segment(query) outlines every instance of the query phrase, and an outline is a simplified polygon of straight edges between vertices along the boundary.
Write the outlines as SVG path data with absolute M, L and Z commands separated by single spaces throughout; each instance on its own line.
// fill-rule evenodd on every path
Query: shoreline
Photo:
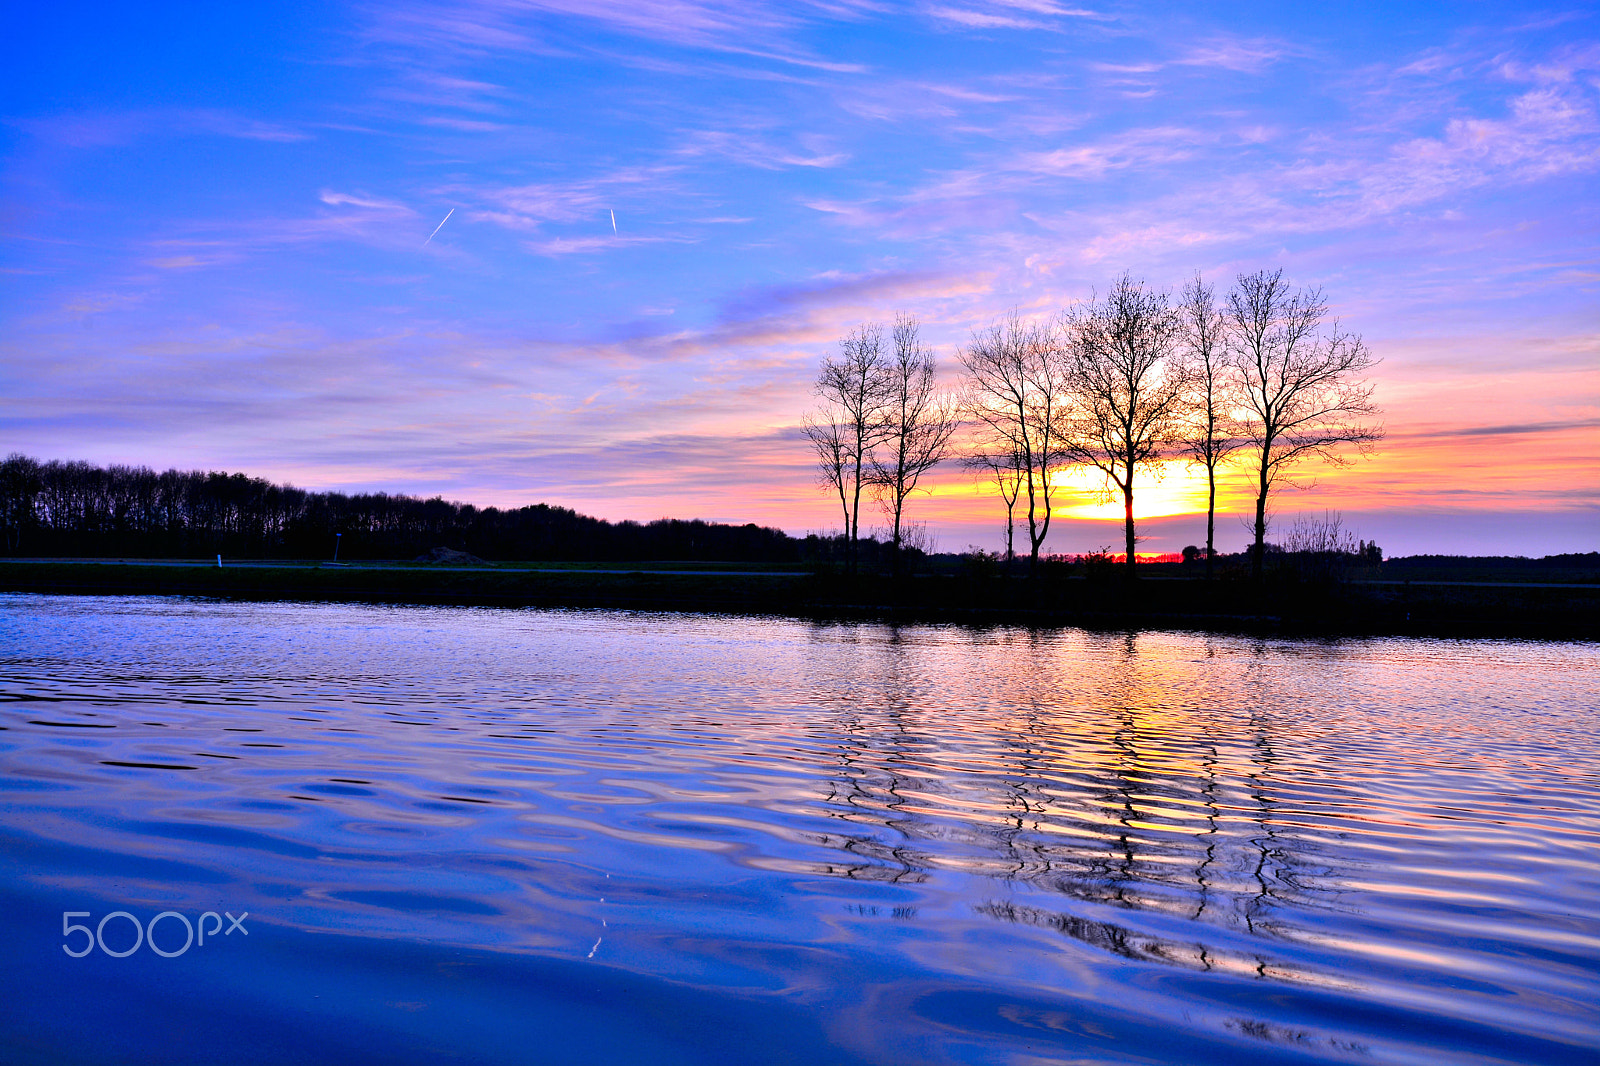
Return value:
M 611 567 L 507 566 L 461 567 L 359 562 L 345 565 L 251 561 L 222 566 L 190 560 L 0 560 L 0 591 L 43 594 L 200 596 L 255 601 L 364 602 L 404 604 L 637 610 L 782 616 L 817 621 L 864 621 L 1125 629 L 1153 628 L 1244 632 L 1314 637 L 1402 635 L 1407 636 L 1600 640 L 1600 585 L 1508 582 L 1352 582 L 1321 587 L 1270 585 L 1259 589 L 1245 581 L 1159 576 L 1142 578 L 1133 585 L 1078 576 L 1039 579 L 930 574 L 901 579 L 781 570 L 719 569 L 701 564 L 644 563 Z

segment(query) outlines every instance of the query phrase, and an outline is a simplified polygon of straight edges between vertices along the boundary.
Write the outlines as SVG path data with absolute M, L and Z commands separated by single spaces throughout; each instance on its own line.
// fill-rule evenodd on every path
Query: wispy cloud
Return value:
M 649 190 L 658 195 L 667 190 L 669 181 L 676 168 L 669 166 L 633 166 L 618 169 L 567 182 L 542 182 L 516 186 L 481 188 L 463 185 L 445 186 L 445 193 L 479 200 L 487 207 L 471 212 L 471 217 L 518 230 L 533 230 L 547 223 L 570 223 L 582 220 L 599 220 L 608 209 L 614 209 L 620 198 Z
M 1061 181 L 1098 182 L 1119 171 L 1146 172 L 1188 160 L 1207 145 L 1240 141 L 1236 133 L 1175 127 L 1161 127 L 1132 130 L 1043 150 L 1018 152 L 985 160 L 983 164 L 945 173 L 920 187 L 900 192 L 896 197 L 859 201 L 813 198 L 805 204 L 852 227 L 866 227 L 900 236 L 934 233 L 968 227 L 993 216 L 996 211 L 1013 211 L 1006 198 L 1018 197 L 1042 188 L 1058 188 Z
M 95 148 L 125 145 L 146 137 L 215 136 L 276 143 L 291 143 L 310 139 L 311 134 L 285 125 L 261 121 L 230 111 L 211 109 L 154 109 L 111 112 L 69 112 L 41 118 L 11 119 L 10 124 L 40 139 L 73 148 Z
M 717 0 L 465 0 L 461 2 L 411 7 L 398 12 L 378 11 L 368 35 L 372 40 L 428 48 L 453 47 L 471 50 L 548 51 L 576 47 L 582 30 L 595 28 L 656 43 L 721 52 L 836 73 L 860 72 L 861 64 L 827 61 L 793 42 L 793 32 L 816 20 L 852 20 L 878 11 L 877 3 L 830 0 L 787 4 Z
M 1452 427 L 1444 429 L 1429 429 L 1401 435 L 1411 439 L 1448 439 L 1466 437 L 1492 437 L 1521 436 L 1562 433 L 1585 429 L 1600 429 L 1600 417 L 1574 420 L 1479 426 Z
M 1006 88 L 986 88 L 954 82 L 894 79 L 889 81 L 875 80 L 856 81 L 836 89 L 839 106 L 849 113 L 877 121 L 900 121 L 931 118 L 944 119 L 964 118 L 970 123 L 974 108 L 980 108 L 986 113 L 997 112 L 1024 99 L 1022 92 Z
M 1218 135 L 1181 127 L 1156 127 L 1136 130 L 1090 143 L 1066 146 L 1046 151 L 1023 153 L 1008 161 L 1003 172 L 1029 179 L 1050 178 L 1096 179 L 1116 170 L 1161 166 L 1192 157 L 1198 145 L 1218 140 Z
M 143 242 L 140 262 L 161 271 L 187 271 L 236 264 L 265 253 L 333 242 L 355 242 L 385 248 L 413 248 L 426 232 L 426 223 L 412 206 L 386 198 L 362 192 L 321 191 L 316 198 L 322 209 L 298 216 L 263 217 L 249 219 L 192 219 L 169 229 L 169 233 Z M 170 229 L 181 228 L 182 235 L 173 235 Z
M 175 252 L 187 245 L 202 245 L 194 251 L 153 257 L 144 261 L 150 266 L 162 271 L 202 269 L 237 262 L 245 257 L 239 248 L 230 245 L 206 246 L 209 242 L 185 242 L 173 241 L 164 243 Z
M 1323 136 L 1315 128 L 1289 140 L 1294 156 L 1265 156 L 1249 167 L 1234 162 L 1242 150 L 1283 140 L 1286 134 L 1254 124 L 1150 127 L 1088 137 L 1068 132 L 1059 147 L 994 156 L 893 195 L 860 200 L 817 198 L 806 203 L 850 226 L 901 236 L 992 227 L 1005 198 L 1034 203 L 1026 218 L 1072 244 L 1067 257 L 1089 264 L 1142 256 L 1155 249 L 1195 249 L 1284 234 L 1336 233 L 1432 205 L 1449 204 L 1474 189 L 1511 187 L 1600 169 L 1600 113 L 1594 92 L 1572 80 L 1549 78 L 1504 102 L 1502 114 L 1436 116 L 1436 135 L 1379 139 L 1377 130 L 1347 140 Z M 1098 207 L 1062 204 L 1047 192 L 1061 181 L 1104 182 L 1112 176 L 1133 176 L 1164 190 L 1142 201 Z M 994 247 L 1014 250 L 1030 243 L 1023 235 L 999 229 L 978 239 Z M 1166 174 L 1183 174 L 1182 181 L 1161 180 Z
M 1552 86 L 1527 92 L 1512 99 L 1506 116 L 1450 118 L 1440 136 L 1416 138 L 1392 147 L 1386 158 L 1375 160 L 1352 158 L 1300 162 L 1284 170 L 1284 178 L 1293 186 L 1354 202 L 1363 214 L 1378 214 L 1438 200 L 1444 196 L 1493 182 L 1520 183 L 1594 169 L 1600 162 L 1600 115 L 1591 96 Z
M 994 0 L 988 3 L 970 2 L 957 6 L 946 4 L 930 5 L 923 9 L 926 16 L 936 21 L 970 29 L 1059 30 L 1063 28 L 1062 19 L 1106 21 L 1111 16 L 1089 9 L 1069 7 L 1046 0 Z
M 969 8 L 958 8 L 941 6 L 929 8 L 928 14 L 935 19 L 968 28 L 985 29 L 1052 29 L 1051 25 L 1041 20 L 1010 14 L 977 11 Z
M 498 115 L 504 114 L 517 95 L 504 85 L 476 78 L 467 78 L 432 70 L 414 69 L 405 72 L 406 79 L 403 84 L 384 88 L 382 97 L 402 103 Z
M 1172 61 L 1175 66 L 1214 67 L 1244 73 L 1256 73 L 1296 51 L 1282 43 L 1265 39 L 1245 39 L 1216 37 L 1197 45 Z
M 382 199 L 365 194 L 343 193 L 331 190 L 325 190 L 319 194 L 319 199 L 322 203 L 332 206 L 350 206 L 369 209 L 378 212 L 396 214 L 411 213 L 411 209 L 395 201 Z
M 751 287 L 728 296 L 715 311 L 713 323 L 702 328 L 674 329 L 658 319 L 639 321 L 617 329 L 615 337 L 574 344 L 561 352 L 560 359 L 600 365 L 632 365 L 714 358 L 767 359 L 778 353 L 781 365 L 797 357 L 808 361 L 813 346 L 830 344 L 846 330 L 866 319 L 890 319 L 896 311 L 917 307 L 926 320 L 934 320 L 941 305 L 965 306 L 991 292 L 991 278 L 982 274 L 903 271 L 882 271 L 859 274 L 826 273 L 800 283 Z
M 509 128 L 507 124 L 473 119 L 465 119 L 448 116 L 425 116 L 417 120 L 422 124 L 471 133 L 499 133 Z
M 775 170 L 791 167 L 833 168 L 844 164 L 850 160 L 849 153 L 830 149 L 826 138 L 802 134 L 797 138 L 799 143 L 791 147 L 781 146 L 758 131 L 745 129 L 702 129 L 686 132 L 681 143 L 672 150 L 672 156 L 680 158 L 697 158 L 714 156 L 757 168 Z
M 642 245 L 670 243 L 694 243 L 694 238 L 683 236 L 620 236 L 606 234 L 598 236 L 562 237 L 541 241 L 526 242 L 525 247 L 539 255 L 550 256 L 561 256 Z

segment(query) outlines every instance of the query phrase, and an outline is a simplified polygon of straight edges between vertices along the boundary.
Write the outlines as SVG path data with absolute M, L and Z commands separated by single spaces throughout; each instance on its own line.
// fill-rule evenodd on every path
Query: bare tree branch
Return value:
M 1077 307 L 1063 316 L 1067 337 L 1065 384 L 1070 403 L 1062 411 L 1061 448 L 1070 461 L 1098 471 L 1123 498 L 1127 575 L 1136 574 L 1134 500 L 1135 474 L 1155 467 L 1182 438 L 1181 423 L 1186 397 L 1185 363 L 1173 359 L 1181 325 L 1165 293 L 1152 291 L 1125 275 L 1114 282 L 1105 299 Z
M 1279 270 L 1240 276 L 1223 310 L 1228 330 L 1228 357 L 1236 375 L 1245 437 L 1257 483 L 1252 573 L 1261 577 L 1269 493 L 1280 480 L 1293 485 L 1291 470 L 1312 457 L 1338 465 L 1350 463 L 1349 446 L 1361 455 L 1369 455 L 1383 435 L 1382 427 L 1365 420 L 1378 412 L 1372 401 L 1373 386 L 1360 377 L 1378 363 L 1359 337 L 1341 330 L 1335 320 L 1325 332 L 1319 329 L 1329 309 L 1320 289 L 1292 290 Z
M 1235 380 L 1228 361 L 1227 321 L 1215 302 L 1214 289 L 1197 274 L 1184 288 L 1178 309 L 1185 379 L 1189 382 L 1189 399 L 1182 421 L 1180 447 L 1190 461 L 1206 469 L 1208 494 L 1206 554 L 1206 578 L 1212 578 L 1215 545 L 1216 480 L 1218 467 L 1243 444 L 1235 415 L 1239 403 Z
M 820 414 L 807 414 L 803 421 L 803 427 L 817 454 L 819 469 L 818 479 L 820 484 L 833 489 L 838 494 L 843 516 L 843 528 L 847 534 L 850 528 L 849 483 L 848 473 L 851 468 L 849 457 L 850 450 L 845 438 L 845 428 L 840 422 L 829 419 L 830 412 L 825 411 Z
M 1024 465 L 1020 453 L 1013 447 L 998 451 L 981 450 L 964 456 L 961 461 L 966 468 L 976 473 L 981 481 L 992 481 L 1007 508 L 1005 558 L 1008 564 L 1014 560 L 1015 509 L 1024 480 Z
M 1063 376 L 1060 338 L 1053 326 L 1027 323 L 1015 311 L 1005 320 L 975 334 L 960 356 L 968 377 L 965 410 L 979 428 L 981 452 L 1015 457 L 1026 493 L 1031 573 L 1036 572 L 1040 547 L 1048 534 L 1052 511 L 1053 478 L 1062 453 L 1057 435 Z
M 821 483 L 835 488 L 839 494 L 850 551 L 851 570 L 857 568 L 860 500 L 870 477 L 874 449 L 888 438 L 889 424 L 886 404 L 891 390 L 891 367 L 883 352 L 881 325 L 867 323 L 840 340 L 839 356 L 824 360 L 815 387 L 822 400 L 822 411 L 806 418 L 805 429 L 817 452 Z
M 894 565 L 899 571 L 903 516 L 907 499 L 917 487 L 920 478 L 948 456 L 952 437 L 959 423 L 953 403 L 935 394 L 936 364 L 932 352 L 920 344 L 917 319 L 903 315 L 897 317 L 892 334 L 894 353 L 889 362 L 884 407 L 883 453 L 872 458 L 871 482 L 877 489 L 887 517 L 891 518 Z

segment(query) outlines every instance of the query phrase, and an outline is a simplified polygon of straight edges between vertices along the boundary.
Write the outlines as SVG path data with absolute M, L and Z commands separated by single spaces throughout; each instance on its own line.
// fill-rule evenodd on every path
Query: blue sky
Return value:
M 822 531 L 835 521 L 798 430 L 818 361 L 858 322 L 915 313 L 954 383 L 956 347 L 1001 313 L 1051 314 L 1126 270 L 1161 287 L 1279 266 L 1297 283 L 1323 286 L 1338 315 L 1384 359 L 1375 379 L 1390 439 L 1373 462 L 1313 473 L 1316 485 L 1279 500 L 1280 515 L 1335 508 L 1389 550 L 1560 551 L 1600 546 L 1600 430 L 1596 172 L 1600 165 L 1600 15 L 1593 7 L 1480 4 L 1299 7 L 973 3 L 556 2 L 327 5 L 13 5 L 15 60 L 0 94 L 0 449 L 57 458 L 244 471 L 309 487 L 406 491 L 509 506 L 543 500 L 612 518 L 699 517 Z M 947 549 L 998 541 L 1003 511 L 953 468 L 914 507 Z M 1204 534 L 1193 477 L 1176 469 L 1147 488 L 1150 549 L 1174 550 Z M 1116 539 L 1090 495 L 1070 504 L 1051 548 L 1085 551 Z M 1222 547 L 1245 536 L 1222 522 Z M 1243 509 L 1237 477 L 1224 502 Z

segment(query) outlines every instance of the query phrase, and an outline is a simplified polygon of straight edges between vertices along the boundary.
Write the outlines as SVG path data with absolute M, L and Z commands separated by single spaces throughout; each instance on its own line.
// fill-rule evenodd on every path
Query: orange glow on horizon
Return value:
M 1280 523 L 1295 514 L 1330 510 L 1353 514 L 1545 513 L 1593 508 L 1600 481 L 1600 435 L 1582 402 L 1590 375 L 1528 371 L 1548 391 L 1563 389 L 1575 397 L 1572 411 L 1557 422 L 1548 410 L 1492 405 L 1492 392 L 1512 387 L 1504 378 L 1473 387 L 1459 380 L 1434 389 L 1432 381 L 1400 388 L 1385 413 L 1389 435 L 1371 459 L 1354 457 L 1347 467 L 1307 461 L 1292 472 L 1305 487 L 1281 483 L 1270 500 Z M 650 521 L 665 517 L 774 526 L 795 534 L 834 532 L 842 523 L 837 498 L 817 483 L 813 457 L 787 411 L 772 410 L 733 424 L 720 416 L 703 431 L 738 443 L 668 467 L 646 464 L 608 468 L 600 476 L 564 478 L 532 458 L 527 489 L 498 476 L 474 482 L 470 460 L 432 484 L 400 462 L 391 467 L 349 466 L 329 485 L 328 470 L 265 469 L 248 472 L 317 489 L 368 492 L 375 483 L 392 491 L 508 508 L 543 502 L 611 520 Z M 993 546 L 1004 527 L 1005 508 L 994 488 L 953 462 L 934 470 L 908 502 L 906 519 L 926 526 L 949 550 L 975 537 Z M 1121 542 L 1121 497 L 1106 498 L 1103 479 L 1078 469 L 1058 477 L 1052 518 L 1078 527 L 1048 541 L 1053 550 L 1078 551 Z M 1203 526 L 1207 493 L 1204 469 L 1170 461 L 1160 473 L 1141 471 L 1135 483 L 1135 521 L 1194 518 Z M 1254 508 L 1255 490 L 1250 471 L 1238 461 L 1219 470 L 1217 505 L 1219 545 L 1237 540 Z M 888 525 L 877 504 L 864 495 L 861 516 L 862 531 Z M 1018 531 L 1026 525 L 1026 497 L 1015 509 Z

